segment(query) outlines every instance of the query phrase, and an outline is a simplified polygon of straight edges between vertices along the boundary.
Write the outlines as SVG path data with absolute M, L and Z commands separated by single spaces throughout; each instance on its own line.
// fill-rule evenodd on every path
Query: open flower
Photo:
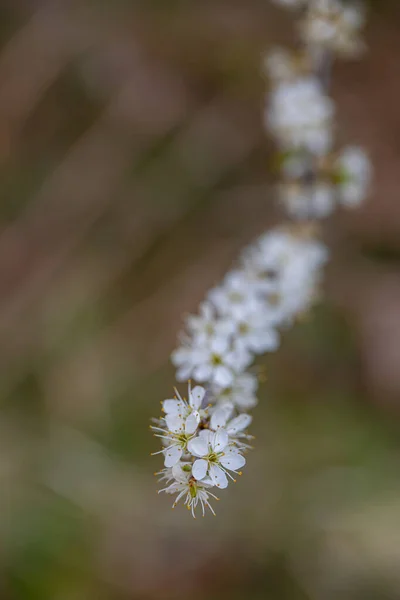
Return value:
M 337 182 L 341 204 L 347 207 L 351 208 L 359 206 L 365 198 L 370 188 L 372 167 L 368 157 L 362 149 L 356 146 L 349 146 L 342 151 L 335 164 L 336 169 L 335 178 Z
M 165 457 L 164 463 L 165 467 L 173 467 L 181 458 L 187 447 L 189 440 L 193 437 L 197 430 L 200 419 L 200 409 L 205 393 L 204 388 L 197 386 L 192 390 L 189 382 L 188 392 L 189 402 L 181 397 L 176 390 L 177 397 L 163 401 L 163 409 L 167 415 L 160 422 L 160 426 L 150 426 L 156 432 L 155 436 L 161 438 L 165 446 L 161 451 L 153 454 L 163 453 Z
M 237 344 L 249 352 L 256 354 L 262 354 L 266 352 L 275 351 L 279 345 L 279 335 L 272 323 L 268 313 L 262 304 L 259 308 L 250 312 L 246 311 L 243 315 L 237 315 L 237 321 L 238 319 L 236 336 Z
M 216 500 L 220 499 L 209 490 L 214 486 L 210 480 L 197 481 L 191 473 L 191 466 L 187 463 L 177 463 L 172 469 L 172 478 L 175 480 L 165 488 L 161 489 L 158 493 L 164 492 L 170 494 L 178 494 L 172 506 L 173 509 L 182 498 L 184 498 L 184 503 L 191 512 L 193 517 L 196 519 L 195 512 L 199 503 L 202 510 L 202 515 L 205 516 L 205 509 L 207 506 L 215 517 L 215 513 L 209 501 L 210 496 Z
M 216 400 L 218 405 L 222 405 L 226 404 L 235 406 L 239 411 L 243 410 L 247 410 L 256 406 L 258 402 L 256 395 L 256 392 L 258 388 L 258 378 L 251 373 L 245 372 L 235 377 L 230 387 L 222 389 L 217 386 L 212 387 L 211 394 Z
M 239 451 L 230 444 L 229 435 L 224 429 L 220 429 L 214 433 L 208 430 L 202 430 L 198 436 L 189 441 L 188 448 L 189 452 L 199 459 L 194 462 L 192 469 L 192 473 L 195 478 L 200 481 L 209 476 L 214 485 L 222 489 L 228 486 L 227 474 L 234 481 L 228 470 L 232 471 L 236 473 L 239 468 L 243 467 L 246 461 Z
M 186 326 L 190 339 L 194 339 L 196 343 L 202 343 L 207 342 L 214 337 L 223 338 L 228 338 L 234 332 L 235 326 L 231 319 L 225 318 L 217 317 L 215 308 L 210 302 L 206 301 L 199 306 L 199 315 L 189 315 L 186 319 Z
M 207 382 L 214 383 L 223 388 L 229 386 L 232 382 L 236 373 L 242 372 L 250 363 L 252 359 L 251 355 L 246 349 L 235 344 L 224 338 L 218 337 L 214 337 L 206 343 L 187 346 L 182 346 L 173 353 L 171 358 L 174 365 L 178 367 L 177 374 L 177 379 L 182 380 L 186 376 L 191 376 L 199 382 Z
M 290 82 L 282 82 L 273 89 L 265 114 L 265 123 L 275 137 L 281 148 L 285 150 L 306 149 L 317 155 L 325 154 L 330 148 L 332 144 L 332 122 L 334 111 L 334 106 L 330 98 L 326 96 L 320 83 L 315 77 L 308 76 L 299 78 Z
M 254 288 L 245 271 L 239 269 L 230 272 L 224 279 L 222 285 L 211 290 L 208 295 L 209 301 L 213 304 L 220 315 L 226 317 L 230 317 L 231 321 L 247 312 L 253 312 L 259 305 Z
M 365 16 L 361 4 L 358 2 L 349 3 L 341 0 L 310 0 L 310 7 L 308 12 L 300 24 L 300 31 L 305 42 L 311 45 L 315 48 L 327 49 L 335 52 L 342 56 L 354 57 L 360 54 L 364 48 L 364 45 L 360 39 L 359 34 L 365 22 Z
M 183 430 L 188 434 L 195 433 L 200 419 L 200 410 L 206 392 L 204 388 L 199 385 L 192 389 L 189 381 L 188 388 L 188 401 L 180 396 L 179 392 L 175 387 L 176 397 L 172 399 L 163 400 L 163 410 L 166 414 L 165 421 L 169 431 Z

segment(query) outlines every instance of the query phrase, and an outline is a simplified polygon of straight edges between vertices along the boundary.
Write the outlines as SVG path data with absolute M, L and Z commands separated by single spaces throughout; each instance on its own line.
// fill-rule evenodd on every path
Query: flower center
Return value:
M 272 293 L 268 295 L 268 302 L 273 306 L 277 306 L 279 303 L 281 299 L 279 294 L 277 293 Z
M 212 323 L 208 323 L 205 328 L 207 335 L 212 336 L 214 333 L 214 325 Z
M 231 292 L 229 295 L 229 297 L 230 301 L 234 303 L 238 303 L 242 302 L 243 298 L 243 296 L 238 292 Z
M 215 452 L 210 452 L 207 458 L 209 463 L 217 463 L 219 455 Z
M 221 365 L 223 361 L 222 360 L 221 356 L 217 354 L 212 354 L 211 359 L 212 364 L 215 366 Z
M 249 330 L 249 327 L 247 323 L 241 323 L 239 326 L 239 333 L 243 335 L 247 334 Z
M 180 433 L 176 436 L 176 440 L 183 449 L 185 449 L 189 440 L 190 440 L 192 436 L 190 436 L 185 433 Z

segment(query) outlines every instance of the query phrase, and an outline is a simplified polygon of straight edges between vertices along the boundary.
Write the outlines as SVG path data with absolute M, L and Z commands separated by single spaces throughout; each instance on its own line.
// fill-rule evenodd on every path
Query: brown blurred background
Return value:
M 175 374 L 168 361 L 184 312 L 194 311 L 208 288 L 219 280 L 244 244 L 283 218 L 274 202 L 269 166 L 272 150 L 260 124 L 265 85 L 260 73 L 261 53 L 274 44 L 294 41 L 291 18 L 265 0 L 0 0 L 0 366 L 0 600 L 260 599 L 275 600 L 375 600 L 400 598 L 400 204 L 398 200 L 400 144 L 400 8 L 397 1 L 372 1 L 367 37 L 368 52 L 362 61 L 335 65 L 333 93 L 338 105 L 340 142 L 365 145 L 376 168 L 373 197 L 358 212 L 338 214 L 326 224 L 326 237 L 333 251 L 322 303 L 284 338 L 282 350 L 260 362 L 267 375 L 252 428 L 258 439 L 241 481 L 223 495 L 215 517 L 193 520 L 183 508 L 170 511 L 171 497 L 157 496 L 153 472 L 161 466 L 160 457 L 148 457 L 157 444 L 148 431 L 149 418 L 159 415 L 159 401 L 170 396 Z

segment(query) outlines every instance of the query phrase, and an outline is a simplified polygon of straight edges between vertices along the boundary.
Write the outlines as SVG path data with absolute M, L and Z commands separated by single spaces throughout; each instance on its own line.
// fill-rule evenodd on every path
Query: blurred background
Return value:
M 270 167 L 272 147 L 260 127 L 265 84 L 260 74 L 261 54 L 272 45 L 294 41 L 291 17 L 265 0 L 0 0 L 0 600 L 260 599 L 283 600 L 396 600 L 400 595 L 400 205 L 398 196 L 400 145 L 400 8 L 396 0 L 373 1 L 366 36 L 369 50 L 361 62 L 337 63 L 332 91 L 339 108 L 339 142 L 361 144 L 370 152 L 376 171 L 373 197 L 358 211 L 334 215 L 324 231 L 332 252 L 322 303 L 285 336 L 282 350 L 260 362 L 266 374 L 253 424 L 256 443 L 241 481 L 222 495 L 215 517 L 193 520 L 183 508 L 170 511 L 171 497 L 157 495 L 154 473 L 163 461 L 148 454 L 159 446 L 148 430 L 149 418 L 159 415 L 160 401 L 170 396 L 175 374 L 168 361 L 185 312 L 194 311 L 209 287 L 218 282 L 244 244 L 283 218 L 274 202 Z

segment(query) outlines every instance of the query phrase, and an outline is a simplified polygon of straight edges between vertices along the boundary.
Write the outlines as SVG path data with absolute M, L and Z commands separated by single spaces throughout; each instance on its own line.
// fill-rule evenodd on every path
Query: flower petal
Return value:
M 172 475 L 175 479 L 178 482 L 182 483 L 186 483 L 188 480 L 190 476 L 190 466 L 188 471 L 183 470 L 183 466 L 185 466 L 189 464 L 187 463 L 183 463 L 177 462 L 172 468 Z
M 227 412 L 224 407 L 218 407 L 213 413 L 211 417 L 210 422 L 211 429 L 216 430 L 222 427 L 225 427 L 227 422 L 228 416 Z
M 211 437 L 213 436 L 213 432 L 208 429 L 203 429 L 199 432 L 198 436 L 204 440 L 207 445 L 207 447 L 209 446 L 211 441 Z
M 233 379 L 233 375 L 230 369 L 222 365 L 221 365 L 214 368 L 213 379 L 214 383 L 222 388 L 225 388 L 232 384 Z
M 209 450 L 207 441 L 202 437 L 197 437 L 189 441 L 188 445 L 188 449 L 190 453 L 197 457 L 201 458 L 206 455 L 207 455 Z
M 194 462 L 192 469 L 192 474 L 195 479 L 200 480 L 201 480 L 206 476 L 208 468 L 208 462 L 203 459 L 199 459 Z
M 220 428 L 216 432 L 211 439 L 211 445 L 212 449 L 216 452 L 222 452 L 225 448 L 229 442 L 229 438 L 228 434 L 225 429 Z
M 186 364 L 177 369 L 176 377 L 177 381 L 187 381 L 187 380 L 190 376 L 192 372 L 193 368 L 191 364 Z
M 188 434 L 193 434 L 196 430 L 200 421 L 200 416 L 198 412 L 194 411 L 187 417 L 185 425 L 185 433 Z
M 226 452 L 224 456 L 221 457 L 220 462 L 225 468 L 232 470 L 236 470 L 242 467 L 246 464 L 246 460 L 236 449 L 231 449 L 230 451 Z
M 202 364 L 195 368 L 193 374 L 196 380 L 202 382 L 206 381 L 210 379 L 212 373 L 212 369 L 211 365 L 206 364 Z
M 185 406 L 183 402 L 175 399 L 168 399 L 163 401 L 163 409 L 165 413 L 178 415 L 179 414 L 183 414 L 184 410 L 185 410 Z
M 193 390 L 189 391 L 189 402 L 191 406 L 197 410 L 200 408 L 205 395 L 205 390 L 204 388 L 200 386 L 196 386 Z
M 169 431 L 176 433 L 184 432 L 184 424 L 185 422 L 183 417 L 175 414 L 167 414 L 165 418 L 166 423 Z
M 225 474 L 222 470 L 221 468 L 216 465 L 211 465 L 209 470 L 209 474 L 211 479 L 214 484 L 215 485 L 221 489 L 227 488 L 228 484 L 228 480 Z
M 242 414 L 237 417 L 231 420 L 228 424 L 226 429 L 229 435 L 233 435 L 245 429 L 249 426 L 252 421 L 252 417 L 246 414 Z
M 173 446 L 164 451 L 165 458 L 164 463 L 165 467 L 173 467 L 180 459 L 182 455 L 183 451 L 179 446 Z

